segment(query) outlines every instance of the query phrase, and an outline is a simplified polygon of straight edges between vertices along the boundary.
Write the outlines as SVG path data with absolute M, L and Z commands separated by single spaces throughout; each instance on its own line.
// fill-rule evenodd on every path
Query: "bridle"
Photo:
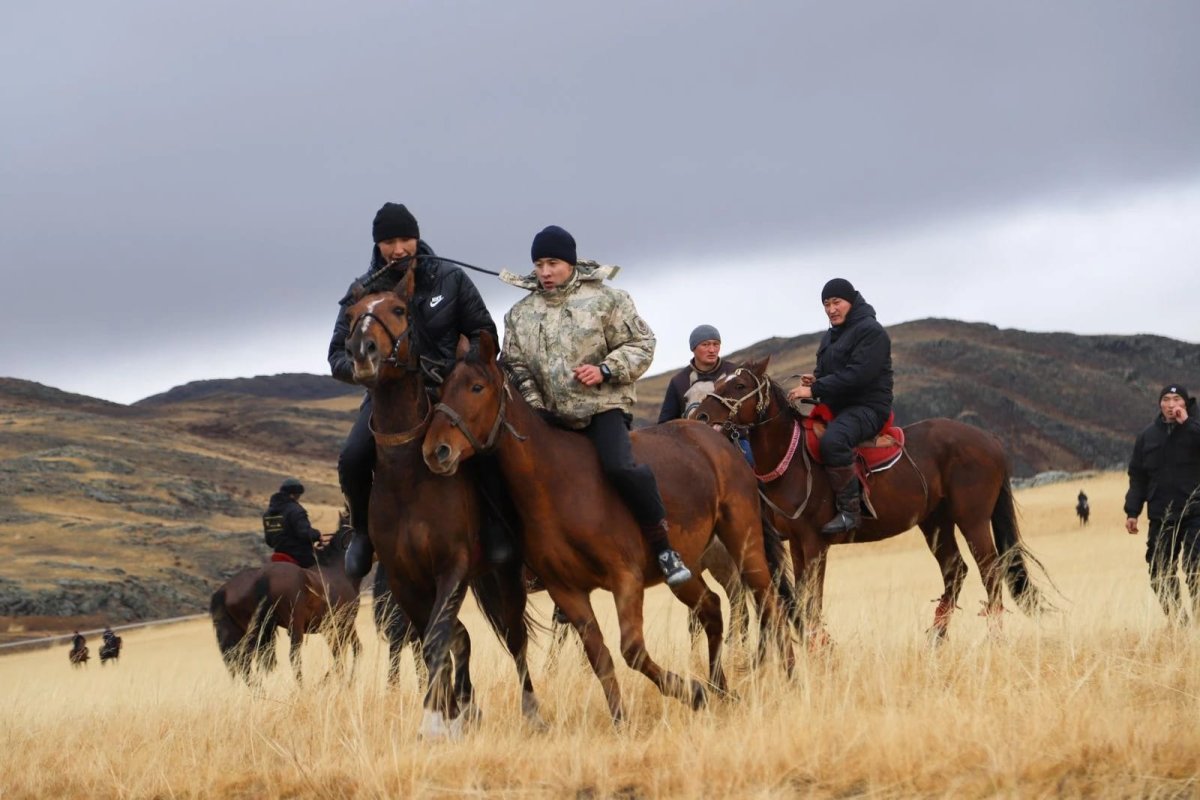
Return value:
M 378 323 L 388 337 L 391 344 L 389 355 L 384 359 L 384 363 L 397 367 L 402 367 L 411 373 L 420 369 L 411 357 L 412 348 L 410 346 L 410 358 L 408 362 L 401 364 L 398 358 L 398 351 L 402 342 L 410 337 L 412 329 L 411 325 L 407 325 L 401 333 L 397 335 L 393 333 L 384 320 L 368 309 L 356 317 L 350 327 L 351 331 L 357 329 L 361 324 L 363 320 L 370 319 Z M 404 313 L 407 315 L 407 308 Z
M 755 383 L 755 387 L 745 394 L 737 398 L 731 398 L 725 397 L 715 392 L 707 392 L 706 397 L 715 400 L 728 410 L 730 416 L 722 425 L 727 432 L 733 432 L 740 428 L 750 428 L 757 427 L 771 420 L 764 418 L 770 402 L 770 378 L 760 377 L 748 369 L 740 367 L 728 376 L 727 381 L 731 381 L 740 375 L 749 376 Z M 740 424 L 733 421 L 739 416 L 741 405 L 751 398 L 755 398 L 755 407 L 756 417 L 755 422 L 748 424 Z
M 468 441 L 476 453 L 480 454 L 485 453 L 494 448 L 502 429 L 507 429 L 517 441 L 524 441 L 528 438 L 518 433 L 506 417 L 506 408 L 507 400 L 511 391 L 509 385 L 505 382 L 501 393 L 499 406 L 496 418 L 484 442 L 480 443 L 476 437 L 464 423 L 462 415 L 444 402 L 438 402 L 431 413 L 443 413 L 453 426 L 458 429 Z

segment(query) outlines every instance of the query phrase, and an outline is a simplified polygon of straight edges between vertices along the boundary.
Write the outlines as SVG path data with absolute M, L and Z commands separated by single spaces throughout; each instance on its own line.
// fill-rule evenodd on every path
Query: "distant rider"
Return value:
M 263 515 L 264 532 L 267 543 L 274 550 L 273 561 L 293 562 L 304 568 L 314 567 L 316 563 L 313 547 L 319 543 L 327 542 L 332 536 L 322 534 L 311 526 L 307 512 L 298 501 L 305 490 L 300 481 L 294 478 L 286 478 L 276 493 L 271 496 L 267 510 Z
M 820 441 L 821 456 L 835 496 L 837 512 L 833 519 L 822 528 L 821 533 L 830 536 L 851 532 L 861 526 L 861 506 L 860 489 L 854 466 L 854 447 L 876 436 L 892 413 L 893 379 L 890 337 L 876 319 L 876 312 L 847 279 L 834 278 L 822 288 L 821 300 L 830 325 L 818 348 L 814 373 L 802 376 L 801 384 L 789 392 L 789 400 L 816 399 L 828 406 L 835 415 Z
M 603 285 L 616 269 L 577 260 L 575 239 L 561 227 L 549 226 L 536 235 L 531 246 L 534 274 L 509 281 L 531 291 L 506 314 L 503 361 L 519 391 L 532 407 L 552 414 L 565 426 L 582 431 L 594 444 L 603 472 L 634 514 L 668 584 L 675 587 L 693 576 L 669 542 L 666 512 L 651 468 L 634 462 L 629 432 L 636 395 L 634 384 L 652 362 L 656 339 L 626 292 Z

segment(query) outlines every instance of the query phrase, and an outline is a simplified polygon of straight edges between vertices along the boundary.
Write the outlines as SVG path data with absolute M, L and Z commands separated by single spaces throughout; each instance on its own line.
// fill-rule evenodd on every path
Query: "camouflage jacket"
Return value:
M 620 267 L 602 266 L 593 261 L 579 261 L 570 279 L 562 286 L 549 291 L 542 290 L 534 274 L 521 277 L 506 271 L 501 276 L 502 281 L 531 291 L 530 295 L 516 303 L 506 315 L 502 360 L 517 388 L 533 407 L 550 409 L 572 428 L 585 428 L 595 414 L 614 409 L 630 412 L 636 400 L 635 381 L 650 367 L 657 341 L 651 329 L 641 317 L 627 292 L 606 286 L 603 281 L 616 275 Z M 603 364 L 611 371 L 611 380 L 589 388 L 574 379 L 573 368 L 584 364 Z

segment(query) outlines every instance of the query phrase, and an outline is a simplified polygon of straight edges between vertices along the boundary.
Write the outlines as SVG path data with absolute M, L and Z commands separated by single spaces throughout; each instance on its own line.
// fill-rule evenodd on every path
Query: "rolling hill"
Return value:
M 336 473 L 336 456 L 362 394 L 323 375 L 279 375 L 254 378 L 194 382 L 128 406 L 73 394 L 13 378 L 0 378 L 0 639 L 25 637 L 38 631 L 169 616 L 203 610 L 213 588 L 232 571 L 263 558 L 259 516 L 267 498 L 285 475 L 299 476 L 309 489 L 304 499 L 317 528 L 332 528 L 341 502 Z M 1200 384 L 1200 346 L 1154 336 L 1084 336 L 999 329 L 989 325 L 930 319 L 891 327 L 900 424 L 932 416 L 953 417 L 995 432 L 1007 444 L 1016 474 L 1113 467 L 1125 462 L 1134 435 L 1153 416 L 1158 387 L 1169 381 Z M 727 357 L 738 362 L 770 356 L 772 375 L 781 378 L 811 369 L 819 334 L 766 340 Z M 641 380 L 638 424 L 650 424 L 673 370 Z

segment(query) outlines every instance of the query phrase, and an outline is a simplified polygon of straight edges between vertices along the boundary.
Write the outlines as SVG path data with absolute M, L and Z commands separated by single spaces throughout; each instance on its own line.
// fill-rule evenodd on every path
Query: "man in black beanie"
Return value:
M 861 504 L 860 489 L 854 466 L 854 447 L 876 436 L 892 414 L 893 384 L 890 337 L 876 319 L 875 311 L 847 279 L 834 278 L 823 286 L 821 298 L 830 326 L 819 345 L 814 373 L 802 376 L 800 385 L 790 391 L 788 400 L 815 399 L 828 406 L 835 415 L 820 442 L 822 461 L 836 499 L 837 513 L 822 529 L 822 534 L 830 536 L 848 534 L 861 526 Z
M 328 359 L 333 377 L 354 384 L 353 363 L 345 347 L 350 332 L 344 311 L 361 295 L 394 290 L 409 269 L 415 270 L 415 289 L 408 305 L 410 324 L 419 334 L 411 338 L 414 354 L 431 383 L 437 384 L 453 365 L 460 334 L 476 345 L 483 330 L 497 337 L 497 329 L 476 286 L 460 267 L 437 258 L 430 246 L 421 238 L 417 220 L 403 204 L 387 202 L 377 211 L 372 224 L 373 245 L 368 271 L 357 279 L 342 299 L 328 350 Z M 350 511 L 355 534 L 346 554 L 347 575 L 357 584 L 371 568 L 374 549 L 368 534 L 367 522 L 375 459 L 375 443 L 369 428 L 371 401 L 369 394 L 364 397 L 359 413 L 338 459 L 339 480 Z M 495 561 L 507 559 L 512 547 L 497 525 L 483 525 L 488 557 Z
M 1196 414 L 1196 401 L 1180 383 L 1163 386 L 1159 395 L 1159 415 L 1137 438 L 1128 468 L 1129 486 L 1124 505 L 1127 533 L 1138 534 L 1137 518 L 1145 504 L 1149 521 L 1146 556 L 1152 587 L 1168 619 L 1174 622 L 1182 622 L 1181 589 L 1177 574 L 1177 565 L 1181 560 L 1191 599 L 1193 621 L 1200 620 L 1200 468 L 1200 421 Z

